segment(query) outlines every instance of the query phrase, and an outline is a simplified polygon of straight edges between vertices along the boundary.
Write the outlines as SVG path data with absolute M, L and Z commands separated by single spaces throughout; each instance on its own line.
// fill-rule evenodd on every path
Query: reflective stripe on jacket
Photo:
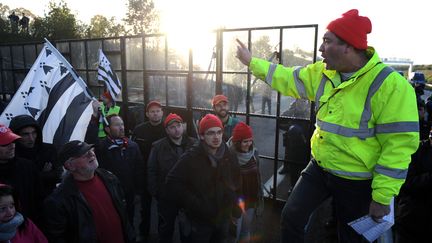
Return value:
M 101 104 L 101 110 L 103 117 L 105 117 L 114 114 L 119 114 L 120 110 L 120 106 L 115 106 L 117 105 L 110 107 L 110 108 L 107 113 L 105 110 L 105 106 L 102 102 Z M 103 125 L 103 120 L 100 120 L 99 125 L 98 137 L 101 138 L 105 138 L 106 136 Z M 101 117 L 102 119 L 102 116 Z
M 392 197 L 398 194 L 399 190 L 405 179 L 411 155 L 416 151 L 419 141 L 418 115 L 414 90 L 406 79 L 383 64 L 373 48 L 369 46 L 367 54 L 370 58 L 367 64 L 355 73 L 348 80 L 341 82 L 340 74 L 333 70 L 326 70 L 324 62 L 317 62 L 304 67 L 285 67 L 281 65 L 275 65 L 264 60 L 253 58 L 250 64 L 250 68 L 255 76 L 264 80 L 284 95 L 316 101 L 316 128 L 311 139 L 312 154 L 322 168 L 331 173 L 344 178 L 357 180 L 372 179 L 372 198 L 377 202 L 384 204 L 389 204 Z

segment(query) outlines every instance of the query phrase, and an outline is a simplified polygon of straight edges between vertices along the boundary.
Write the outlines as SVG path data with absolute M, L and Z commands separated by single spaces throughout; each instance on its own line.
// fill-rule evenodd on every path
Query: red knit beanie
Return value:
M 174 113 L 171 113 L 165 118 L 164 123 L 164 127 L 166 127 L 172 123 L 175 122 L 183 123 L 183 119 L 178 115 Z
M 242 140 L 252 138 L 253 136 L 252 130 L 250 126 L 243 122 L 239 122 L 234 128 L 232 134 L 232 140 L 233 142 L 242 141 Z
M 207 130 L 213 127 L 218 127 L 222 129 L 223 129 L 223 125 L 221 120 L 216 116 L 212 114 L 207 114 L 200 120 L 199 125 L 199 134 L 204 134 L 206 130 Z
M 362 50 L 367 49 L 367 34 L 371 33 L 372 29 L 372 24 L 368 17 L 360 16 L 358 14 L 358 9 L 352 9 L 342 15 L 342 17 L 332 21 L 328 24 L 327 29 L 335 34 L 340 38 L 349 44 L 357 49 L 361 49 Z

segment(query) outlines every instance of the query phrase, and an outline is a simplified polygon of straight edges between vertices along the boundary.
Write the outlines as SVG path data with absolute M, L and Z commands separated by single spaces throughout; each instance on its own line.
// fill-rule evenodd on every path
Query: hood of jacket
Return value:
M 40 147 L 43 141 L 42 140 L 42 130 L 41 130 L 39 125 L 35 119 L 32 116 L 28 115 L 18 115 L 13 118 L 10 123 L 9 127 L 14 133 L 19 134 L 20 130 L 26 127 L 31 126 L 35 128 L 37 132 L 37 136 L 36 140 L 35 147 Z M 19 146 L 19 143 L 17 143 L 17 146 Z

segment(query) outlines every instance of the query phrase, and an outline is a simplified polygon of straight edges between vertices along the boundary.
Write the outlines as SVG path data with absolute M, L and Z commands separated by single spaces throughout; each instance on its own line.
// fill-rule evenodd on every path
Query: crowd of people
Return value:
M 146 121 L 136 126 L 128 138 L 119 106 L 105 92 L 102 104 L 95 102 L 85 141 L 73 140 L 59 147 L 43 143 L 41 129 L 32 116 L 24 115 L 14 117 L 8 127 L 0 124 L 0 242 L 25 242 L 116 243 L 149 242 L 152 202 L 157 205 L 159 242 L 173 242 L 175 223 L 179 221 L 180 241 L 185 242 L 227 242 L 232 224 L 236 226 L 235 242 L 251 242 L 253 219 L 263 211 L 263 196 L 259 154 L 254 142 L 256 138 L 250 126 L 229 114 L 229 100 L 221 93 L 212 98 L 213 114 L 205 114 L 197 124 L 197 138 L 189 137 L 186 133 L 184 118 L 174 112 L 164 116 L 162 104 L 156 100 L 150 101 L 145 108 Z M 282 94 L 314 101 L 316 117 L 315 131 L 310 141 L 311 159 L 296 181 L 281 214 L 281 242 L 304 242 L 305 229 L 312 213 L 326 198 L 333 197 L 339 242 L 365 242 L 347 223 L 367 215 L 379 223 L 390 211 L 390 202 L 400 193 L 396 200 L 396 242 L 421 242 L 430 227 L 431 180 L 432 136 L 420 141 L 419 117 L 422 105 L 416 105 L 416 93 L 407 80 L 381 62 L 375 49 L 367 45 L 367 35 L 373 29 L 370 20 L 353 9 L 329 23 L 320 48 L 323 60 L 304 67 L 286 67 L 253 57 L 247 46 L 238 40 L 237 58 L 255 75 Z M 288 131 L 298 137 L 293 147 L 308 143 L 295 126 Z
M 60 146 L 43 143 L 41 128 L 31 115 L 19 115 L 13 118 L 8 127 L 0 125 L 0 183 L 18 195 L 11 201 L 9 197 L 3 202 L 0 194 L 0 209 L 8 212 L 8 221 L 15 216 L 19 221 L 15 228 L 6 227 L 16 234 L 4 234 L 12 242 L 24 242 L 16 240 L 21 233 L 20 229 L 30 228 L 34 238 L 31 242 L 149 242 L 152 202 L 157 204 L 159 242 L 173 242 L 176 220 L 180 222 L 180 238 L 182 242 L 220 242 L 228 239 L 231 225 L 237 226 L 237 242 L 248 242 L 251 237 L 251 224 L 258 207 L 262 209 L 262 193 L 258 154 L 254 145 L 251 127 L 228 114 L 228 98 L 223 95 L 213 96 L 212 103 L 215 115 L 209 113 L 200 119 L 198 126 L 198 139 L 186 135 L 185 122 L 179 114 L 171 113 L 164 117 L 162 104 L 155 100 L 148 102 L 145 111 L 147 121 L 137 125 L 129 138 L 126 134 L 119 108 L 106 91 L 101 98 L 102 102 L 93 102 L 93 115 L 88 126 L 85 141 L 74 140 Z M 11 208 L 10 204 L 15 205 L 17 210 Z

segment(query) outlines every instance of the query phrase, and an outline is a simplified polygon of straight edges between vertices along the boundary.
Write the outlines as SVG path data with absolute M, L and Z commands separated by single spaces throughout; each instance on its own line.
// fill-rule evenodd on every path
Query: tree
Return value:
M 3 35 L 10 32 L 10 24 L 8 18 L 9 12 L 9 8 L 8 6 L 1 3 L 0 4 L 0 33 L 1 33 L 3 37 Z
M 8 16 L 13 12 L 19 17 L 19 16 L 24 14 L 28 17 L 34 18 L 35 16 L 32 12 L 24 8 L 20 7 L 21 8 L 10 9 L 8 5 L 5 5 L 0 3 L 0 34 L 2 38 L 0 38 L 0 42 L 6 43 L 8 42 L 29 41 L 33 40 L 29 33 L 21 31 L 18 31 L 19 26 L 18 25 L 14 28 L 17 28 L 15 32 L 12 31 L 11 24 L 10 20 L 9 20 Z
M 132 27 L 133 34 L 149 33 L 156 32 L 159 28 L 159 15 L 154 8 L 154 4 L 152 0 L 129 0 L 128 7 L 128 11 L 124 20 L 128 25 Z
M 91 38 L 98 37 L 111 37 L 120 36 L 120 35 L 125 33 L 125 29 L 124 29 L 123 25 L 117 23 L 116 24 L 114 16 L 109 19 L 108 19 L 104 16 L 100 15 L 96 15 L 91 19 L 90 24 L 86 30 L 86 33 L 87 37 Z
M 71 39 L 80 37 L 84 33 L 80 33 L 80 27 L 78 22 L 74 14 L 72 14 L 66 3 L 63 0 L 58 3 L 51 1 L 49 4 L 49 10 L 43 19 L 35 19 L 34 24 L 32 30 L 35 38 L 48 38 L 56 40 L 61 39 Z

